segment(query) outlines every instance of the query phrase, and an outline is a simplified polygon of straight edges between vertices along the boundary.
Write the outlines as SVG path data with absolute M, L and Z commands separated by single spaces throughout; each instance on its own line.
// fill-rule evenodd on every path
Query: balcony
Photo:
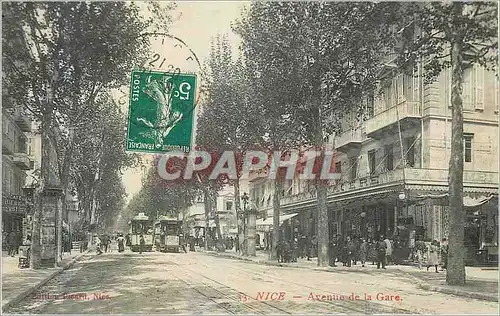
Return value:
M 345 180 L 329 187 L 327 195 L 334 198 L 339 195 L 351 194 L 355 196 L 365 191 L 376 190 L 393 186 L 398 186 L 402 184 L 404 179 L 405 184 L 409 186 L 410 190 L 426 190 L 430 189 L 434 190 L 439 189 L 446 191 L 448 190 L 448 170 L 444 169 L 428 169 L 407 168 L 403 169 L 398 169 L 374 175 L 369 175 L 352 180 Z M 496 191 L 498 187 L 498 173 L 494 172 L 480 171 L 464 171 L 464 191 L 485 189 Z M 316 197 L 316 192 L 303 192 L 295 195 L 282 198 L 280 202 L 284 206 L 295 204 L 300 204 L 315 203 Z
M 25 170 L 30 170 L 34 169 L 34 161 L 28 154 L 24 153 L 14 153 L 13 157 L 13 161 L 15 165 L 17 165 L 20 169 Z
M 2 137 L 2 154 L 11 155 L 13 154 L 15 148 L 14 143 L 14 141 L 5 134 L 3 134 Z
M 249 182 L 253 182 L 258 180 L 260 179 L 267 178 L 268 176 L 268 168 L 266 168 L 262 169 L 253 171 L 250 171 L 248 179 Z
M 13 116 L 16 123 L 23 132 L 31 132 L 32 128 L 32 121 L 30 116 L 20 109 L 16 109 Z
M 417 102 L 410 102 L 404 101 L 397 105 L 383 111 L 366 121 L 366 136 L 370 138 L 380 139 L 385 137 L 386 133 L 392 135 L 397 133 L 397 124 L 399 119 L 402 130 L 412 128 L 419 125 L 418 124 L 421 118 L 420 104 Z
M 346 153 L 353 150 L 360 151 L 362 143 L 366 138 L 362 128 L 357 129 L 348 131 L 335 138 L 335 149 L 341 152 Z

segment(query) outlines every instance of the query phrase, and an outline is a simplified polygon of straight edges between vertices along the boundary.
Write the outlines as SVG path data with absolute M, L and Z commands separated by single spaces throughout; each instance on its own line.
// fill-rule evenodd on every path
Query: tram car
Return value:
M 182 221 L 174 217 L 160 216 L 156 222 L 154 226 L 154 241 L 156 250 L 162 252 L 179 252 L 181 239 L 180 235 L 182 231 Z
M 130 247 L 131 251 L 136 252 L 140 251 L 140 236 L 142 233 L 145 243 L 143 251 L 152 251 L 153 245 L 153 229 L 152 220 L 147 216 L 143 213 L 140 213 L 132 219 L 129 223 L 129 229 Z

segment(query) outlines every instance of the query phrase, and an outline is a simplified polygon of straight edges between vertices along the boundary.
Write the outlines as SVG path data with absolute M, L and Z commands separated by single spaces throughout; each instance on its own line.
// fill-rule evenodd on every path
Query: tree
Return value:
M 295 133 L 294 137 L 305 146 L 311 146 L 323 152 L 326 141 L 333 131 L 337 131 L 344 113 L 360 107 L 359 96 L 364 90 L 372 88 L 374 75 L 386 44 L 383 40 L 385 16 L 381 16 L 379 6 L 372 3 L 274 3 L 266 5 L 257 4 L 252 7 L 259 19 L 267 18 L 266 22 L 259 20 L 259 34 L 243 36 L 246 45 L 253 47 L 247 50 L 257 62 L 272 65 L 273 69 L 262 72 L 261 76 L 267 76 L 271 70 L 281 74 L 279 92 L 274 85 L 261 85 L 261 90 L 278 93 L 281 102 L 289 102 L 290 111 L 293 115 Z M 318 243 L 319 247 L 318 264 L 323 266 L 328 264 L 328 245 L 329 239 L 326 197 L 328 181 L 314 181 L 317 188 L 318 214 Z M 275 191 L 275 205 L 280 197 Z M 323 162 L 323 154 L 316 162 Z M 321 168 L 321 164 L 316 164 L 316 168 Z M 279 181 L 274 184 L 279 188 Z
M 206 92 L 207 96 L 202 108 L 197 124 L 197 144 L 209 151 L 221 154 L 225 151 L 232 151 L 236 159 L 236 172 L 233 177 L 224 176 L 220 181 L 234 185 L 235 205 L 237 212 L 238 231 L 240 244 L 244 242 L 243 227 L 243 219 L 240 215 L 240 183 L 242 163 L 241 158 L 252 145 L 257 142 L 257 135 L 255 131 L 255 124 L 258 120 L 258 114 L 249 101 L 247 78 L 241 57 L 235 62 L 232 58 L 232 49 L 226 37 L 219 35 L 212 43 L 211 53 L 205 71 Z M 245 246 L 240 245 L 241 254 L 247 255 Z M 217 232 L 219 232 L 217 213 L 216 215 Z
M 243 41 L 242 49 L 245 59 L 247 94 L 251 97 L 252 105 L 260 115 L 260 119 L 253 122 L 255 126 L 255 132 L 260 138 L 259 142 L 260 148 L 270 152 L 279 151 L 285 151 L 292 148 L 298 148 L 300 141 L 298 135 L 300 126 L 294 122 L 298 108 L 295 103 L 296 92 L 293 88 L 299 77 L 286 51 L 286 47 L 291 47 L 294 43 L 286 42 L 287 38 L 282 38 L 281 33 L 285 32 L 285 26 L 279 16 L 281 7 L 287 5 L 283 3 L 259 3 L 251 4 L 251 8 L 243 12 L 243 17 L 234 24 L 234 31 L 242 37 Z M 271 259 L 277 259 L 277 247 L 280 237 L 280 201 L 283 178 L 277 176 L 274 181 L 273 206 L 273 237 Z
M 497 63 L 498 32 L 497 19 L 497 4 L 490 2 L 464 2 L 442 3 L 433 3 L 422 4 L 405 4 L 400 7 L 401 35 L 400 57 L 399 61 L 400 65 L 412 65 L 424 58 L 424 66 L 427 81 L 432 81 L 443 70 L 451 67 L 451 73 L 452 87 L 451 91 L 452 123 L 451 150 L 449 165 L 449 246 L 447 272 L 446 278 L 447 284 L 454 285 L 466 284 L 465 263 L 464 230 L 465 215 L 463 205 L 463 96 L 464 69 L 471 67 L 478 64 L 488 69 L 494 69 Z
M 133 60 L 144 49 L 144 45 L 131 40 L 139 35 L 147 25 L 139 14 L 136 6 L 123 3 L 85 3 L 3 3 L 3 9 L 9 12 L 3 22 L 5 32 L 3 37 L 4 49 L 3 57 L 13 66 L 5 69 L 5 84 L 8 91 L 8 97 L 18 104 L 24 104 L 41 123 L 42 145 L 42 165 L 39 193 L 49 186 L 62 185 L 64 194 L 67 189 L 73 142 L 73 128 L 91 109 L 96 96 L 103 89 L 119 83 L 125 78 Z M 35 213 L 33 227 L 33 267 L 38 268 L 40 264 L 39 232 L 42 209 L 40 204 Z M 51 147 L 58 153 L 64 152 L 64 157 L 59 156 L 59 179 L 54 182 L 49 177 Z M 56 249 L 60 249 L 61 213 L 58 212 L 58 232 Z M 68 140 L 66 150 L 60 150 L 58 139 Z

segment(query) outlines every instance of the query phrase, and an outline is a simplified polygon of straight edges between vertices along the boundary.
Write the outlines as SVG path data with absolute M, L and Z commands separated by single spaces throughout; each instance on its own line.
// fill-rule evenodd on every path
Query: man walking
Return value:
M 441 256 L 442 266 L 442 270 L 446 270 L 448 258 L 447 259 L 448 251 L 448 243 L 447 238 L 443 238 L 442 240 L 441 247 Z
M 380 237 L 378 242 L 376 246 L 377 254 L 377 269 L 380 269 L 380 265 L 382 265 L 382 269 L 386 269 L 385 265 L 386 259 L 386 249 L 387 247 L 383 237 Z
M 141 233 L 139 241 L 140 245 L 140 253 L 141 255 L 144 250 L 145 244 L 145 240 L 142 234 Z

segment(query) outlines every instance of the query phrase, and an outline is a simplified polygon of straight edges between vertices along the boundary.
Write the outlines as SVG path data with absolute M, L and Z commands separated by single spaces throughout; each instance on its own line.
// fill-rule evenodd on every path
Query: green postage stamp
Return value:
M 129 113 L 126 147 L 128 151 L 154 153 L 175 152 L 189 152 L 191 148 L 196 86 L 196 75 L 190 74 L 150 71 L 133 71 L 131 78 Z

